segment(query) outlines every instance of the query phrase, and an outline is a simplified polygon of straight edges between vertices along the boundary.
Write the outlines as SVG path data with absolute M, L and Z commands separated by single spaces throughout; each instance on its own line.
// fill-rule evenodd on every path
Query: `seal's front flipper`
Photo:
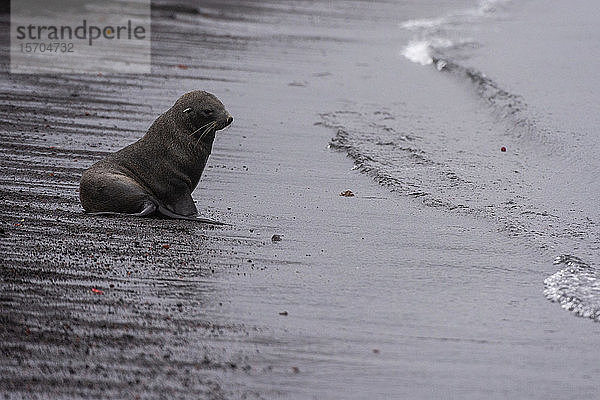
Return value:
M 177 214 L 173 212 L 162 206 L 158 206 L 158 211 L 161 215 L 175 219 L 194 221 L 204 223 L 218 225 L 227 225 L 227 224 L 209 219 L 201 218 L 191 215 L 189 216 Z

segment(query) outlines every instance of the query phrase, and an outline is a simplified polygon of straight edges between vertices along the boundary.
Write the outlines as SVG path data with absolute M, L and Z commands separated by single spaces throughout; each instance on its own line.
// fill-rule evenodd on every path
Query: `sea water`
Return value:
M 598 198 L 600 194 L 598 153 L 599 147 L 597 94 L 600 86 L 597 76 L 600 32 L 593 16 L 600 16 L 598 6 L 590 1 L 578 2 L 576 6 L 554 4 L 550 6 L 540 1 L 481 0 L 425 18 L 404 19 L 397 26 L 402 35 L 398 52 L 396 89 L 404 92 L 405 103 L 398 106 L 383 101 L 357 105 L 323 115 L 323 123 L 338 130 L 330 146 L 346 151 L 355 161 L 356 168 L 374 177 L 376 181 L 401 195 L 413 197 L 427 206 L 475 218 L 484 218 L 498 230 L 531 247 L 532 256 L 554 259 L 557 272 L 540 283 L 540 294 L 583 317 L 600 320 L 600 274 L 596 268 L 600 238 Z M 482 107 L 466 107 L 452 103 L 452 94 L 431 87 L 435 73 L 457 85 Z M 406 61 L 427 69 L 430 76 L 419 85 L 402 83 L 400 75 L 407 73 Z M 429 98 L 421 99 L 418 91 L 427 93 Z

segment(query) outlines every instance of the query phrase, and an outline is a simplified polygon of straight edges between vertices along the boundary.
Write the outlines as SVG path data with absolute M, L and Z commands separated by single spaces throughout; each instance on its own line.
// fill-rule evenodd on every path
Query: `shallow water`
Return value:
M 594 72 L 599 65 L 594 51 L 600 33 L 588 15 L 596 12 L 593 2 L 582 2 L 577 11 L 568 6 L 545 7 L 541 2 L 516 3 L 496 0 L 479 2 L 428 18 L 408 19 L 398 25 L 406 35 L 401 53 L 407 60 L 441 74 L 464 89 L 469 99 L 451 92 L 447 82 L 441 83 L 429 76 L 420 80 L 419 85 L 395 82 L 396 91 L 406 93 L 400 105 L 391 106 L 390 98 L 322 115 L 324 123 L 338 130 L 331 146 L 347 151 L 355 160 L 357 168 L 375 177 L 378 182 L 402 194 L 418 198 L 427 205 L 467 215 L 486 218 L 500 230 L 534 247 L 542 257 L 568 255 L 583 257 L 586 263 L 596 264 L 600 238 L 599 216 L 595 200 L 600 192 L 597 178 L 600 167 L 596 156 L 598 147 L 597 114 L 590 109 L 595 102 L 591 97 L 599 84 Z M 579 298 L 580 285 L 576 288 L 566 281 L 561 293 L 550 298 L 563 304 L 573 297 L 588 306 L 587 316 L 595 319 L 600 311 L 593 281 L 583 284 L 589 295 Z M 398 60 L 397 69 L 405 74 L 410 67 Z M 413 95 L 418 89 L 430 95 L 424 99 Z M 559 25 L 560 15 L 572 18 Z M 481 105 L 468 104 L 477 99 Z
M 290 91 L 279 92 L 282 83 L 258 84 L 276 118 L 285 118 L 284 127 L 264 128 L 292 143 L 275 145 L 277 149 L 291 149 L 307 165 L 311 173 L 305 177 L 289 172 L 285 179 L 292 188 L 305 187 L 298 205 L 279 206 L 290 213 L 284 221 L 284 236 L 300 245 L 301 266 L 243 277 L 225 295 L 231 315 L 248 314 L 244 321 L 255 323 L 265 317 L 264 310 L 272 310 L 270 345 L 259 348 L 265 363 L 275 365 L 280 376 L 252 379 L 251 387 L 275 389 L 284 397 L 363 398 L 370 395 L 424 398 L 450 395 L 463 398 L 549 397 L 577 392 L 583 397 L 593 397 L 598 387 L 589 379 L 599 372 L 593 363 L 597 353 L 596 325 L 567 315 L 544 298 L 544 279 L 555 272 L 554 257 L 583 247 L 578 231 L 595 232 L 586 217 L 560 207 L 561 201 L 545 202 L 548 191 L 546 179 L 561 154 L 537 136 L 535 115 L 529 115 L 526 99 L 503 90 L 502 85 L 452 58 L 454 70 L 425 68 L 402 57 L 404 47 L 415 34 L 401 27 L 420 6 L 403 2 L 407 8 L 394 15 L 385 3 L 386 15 L 374 27 L 366 17 L 361 29 L 333 29 L 329 34 L 342 40 L 325 52 L 317 42 L 315 52 L 295 54 L 287 60 L 292 64 L 300 62 L 301 70 L 291 69 Z M 374 178 L 381 187 L 376 189 L 350 171 L 342 174 L 328 167 L 320 148 L 321 138 L 303 117 L 317 114 L 316 124 L 334 133 L 330 146 L 350 155 L 357 169 Z M 358 194 L 355 203 L 338 204 L 328 179 L 349 187 Z M 293 99 L 292 116 L 277 116 L 277 99 Z M 484 22 L 491 25 L 511 16 L 508 7 L 501 16 L 490 11 Z M 277 204 L 280 193 L 264 194 L 267 204 Z M 284 374 L 290 364 L 302 372 L 296 377 Z M 276 317 L 278 310 L 290 311 L 284 321 Z M 266 294 L 258 300 L 255 296 L 257 287 Z M 428 10 L 423 14 L 436 15 L 441 10 Z M 289 256 L 293 245 L 283 251 Z

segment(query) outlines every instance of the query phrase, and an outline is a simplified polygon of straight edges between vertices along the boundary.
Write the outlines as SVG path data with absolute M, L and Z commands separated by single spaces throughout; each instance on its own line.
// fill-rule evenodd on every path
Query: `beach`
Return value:
M 573 282 L 596 277 L 598 234 L 596 134 L 594 48 L 568 43 L 596 43 L 592 1 L 544 8 L 538 0 L 523 2 L 278 2 L 154 2 L 152 12 L 152 74 L 140 75 L 9 75 L 6 62 L 1 71 L 0 250 L 0 393 L 6 398 L 272 399 L 487 398 L 595 398 L 598 392 L 599 304 L 594 279 L 574 286 Z M 216 94 L 235 119 L 231 127 L 217 134 L 209 164 L 193 196 L 201 215 L 230 224 L 215 226 L 173 220 L 87 216 L 78 202 L 78 184 L 83 169 L 142 136 L 152 121 L 184 93 L 198 88 Z M 407 46 L 425 42 L 416 58 L 405 57 Z M 9 16 L 2 13 L 2 37 L 7 41 Z M 556 277 L 564 267 L 577 271 Z M 570 56 L 554 61 L 564 49 Z

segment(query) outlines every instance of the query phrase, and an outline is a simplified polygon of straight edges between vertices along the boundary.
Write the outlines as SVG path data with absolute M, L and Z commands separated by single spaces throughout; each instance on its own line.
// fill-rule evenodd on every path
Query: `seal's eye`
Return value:
M 192 108 L 189 107 L 185 109 L 184 108 L 183 113 L 188 113 L 192 111 Z
M 206 109 L 202 110 L 203 115 L 206 116 L 211 116 L 214 112 L 214 110 L 212 109 Z

